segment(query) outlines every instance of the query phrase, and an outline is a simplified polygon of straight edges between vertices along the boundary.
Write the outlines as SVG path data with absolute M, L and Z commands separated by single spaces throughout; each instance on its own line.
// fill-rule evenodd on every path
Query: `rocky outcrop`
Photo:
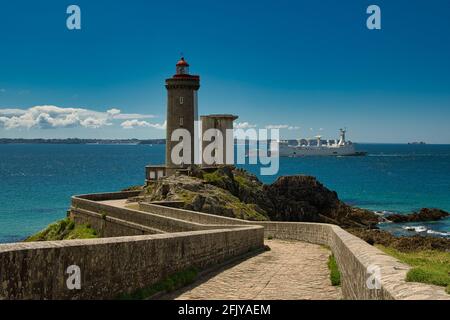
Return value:
M 271 205 L 268 209 L 268 213 L 271 220 L 288 221 L 305 221 L 331 223 L 339 225 L 343 227 L 355 227 L 374 228 L 380 219 L 373 212 L 349 206 L 339 200 L 336 192 L 328 189 L 315 178 L 310 176 L 297 175 L 295 176 L 284 176 L 277 179 L 273 184 L 264 186 L 263 190 Z
M 183 203 L 176 206 L 184 209 L 197 211 L 241 219 L 259 221 L 268 220 L 267 213 L 255 204 L 242 202 L 238 197 L 226 189 L 216 186 L 207 180 L 192 176 L 178 175 L 173 175 L 153 183 L 146 187 L 141 196 L 145 202 L 164 201 L 178 201 Z M 219 183 L 230 183 L 225 179 Z
M 432 221 L 436 221 L 450 216 L 450 214 L 444 210 L 436 209 L 422 208 L 419 212 L 415 212 L 411 214 L 393 214 L 385 216 L 386 220 L 396 223 L 415 222 Z
M 379 217 L 370 211 L 351 207 L 340 201 L 336 193 L 328 189 L 313 177 L 307 176 L 289 176 L 281 177 L 270 185 L 265 185 L 259 181 L 257 177 L 241 169 L 237 169 L 231 166 L 224 166 L 212 172 L 197 169 L 189 176 L 179 175 L 171 176 L 151 184 L 143 193 L 145 201 L 184 201 L 182 208 L 214 214 L 251 220 L 305 221 L 331 223 L 346 227 L 374 228 L 379 221 Z
M 347 231 L 364 240 L 371 245 L 376 245 L 378 244 L 387 247 L 391 247 L 403 252 L 407 252 L 425 250 L 433 250 L 450 251 L 450 239 L 446 238 L 415 236 L 405 237 L 407 236 L 397 237 L 386 231 L 380 230 L 373 230 L 358 228 L 353 229 L 347 229 Z

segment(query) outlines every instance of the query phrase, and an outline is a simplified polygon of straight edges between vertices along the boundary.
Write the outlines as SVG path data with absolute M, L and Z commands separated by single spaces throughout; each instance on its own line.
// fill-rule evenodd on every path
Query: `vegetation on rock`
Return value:
M 450 239 L 433 237 L 414 236 L 412 237 L 396 237 L 386 231 L 380 230 L 349 229 L 347 230 L 370 244 L 375 246 L 384 252 L 413 267 L 407 274 L 406 281 L 432 284 L 442 286 L 446 286 L 446 292 L 450 294 Z
M 398 250 L 390 247 L 386 247 L 381 245 L 376 245 L 379 249 L 405 263 L 413 267 L 407 274 L 406 281 L 425 283 L 446 287 L 447 293 L 450 293 L 450 252 L 446 252 L 437 250 L 427 250 L 404 252 Z
M 347 229 L 347 231 L 364 240 L 371 245 L 380 245 L 386 247 L 390 247 L 401 252 L 406 252 L 430 250 L 450 251 L 450 239 L 446 238 L 415 236 L 405 237 L 407 236 L 397 237 L 386 231 L 380 230 L 372 230 L 357 228 L 354 229 Z
M 224 216 L 248 220 L 260 221 L 269 220 L 266 212 L 260 208 L 257 204 L 245 202 L 241 200 L 240 196 L 246 192 L 234 178 L 234 175 L 227 175 L 220 170 L 210 173 L 199 172 L 197 176 L 175 175 L 155 182 L 146 187 L 142 194 L 144 201 L 150 202 L 157 201 L 182 201 L 185 203 L 180 208 Z
M 98 238 L 96 231 L 90 227 L 90 225 L 79 224 L 75 224 L 74 221 L 69 218 L 64 219 L 49 225 L 47 228 L 25 239 L 26 242 L 39 241 L 47 241 L 64 240 L 79 239 Z
M 167 177 L 153 183 L 142 192 L 145 201 L 183 201 L 185 209 L 231 217 L 252 220 L 302 221 L 332 223 L 345 227 L 357 227 L 370 228 L 375 226 L 380 218 L 370 211 L 348 206 L 338 199 L 336 192 L 329 190 L 313 177 L 300 175 L 294 176 L 280 177 L 272 185 L 265 185 L 255 176 L 242 169 L 238 169 L 232 166 L 223 166 L 211 172 L 207 172 L 200 169 L 194 170 L 192 176 L 178 175 Z

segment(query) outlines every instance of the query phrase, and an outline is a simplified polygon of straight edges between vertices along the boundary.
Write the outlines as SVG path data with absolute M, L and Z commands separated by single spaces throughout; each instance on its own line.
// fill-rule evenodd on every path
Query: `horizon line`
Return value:
M 107 141 L 137 141 L 160 140 L 166 140 L 166 138 L 81 138 L 77 137 L 63 138 L 42 138 L 36 137 L 38 138 L 0 138 L 0 141 L 23 140 L 23 141 L 42 140 L 46 141 L 57 140 L 86 140 Z M 360 142 L 356 142 L 352 141 L 353 143 L 358 144 L 395 144 L 418 145 L 450 145 L 450 142 L 446 143 L 432 143 L 424 142 L 423 144 L 419 143 L 424 141 L 399 142 Z M 284 138 L 283 140 L 298 140 L 296 139 L 292 139 Z M 5 143 L 0 143 L 1 145 Z M 245 139 L 248 140 L 250 139 Z

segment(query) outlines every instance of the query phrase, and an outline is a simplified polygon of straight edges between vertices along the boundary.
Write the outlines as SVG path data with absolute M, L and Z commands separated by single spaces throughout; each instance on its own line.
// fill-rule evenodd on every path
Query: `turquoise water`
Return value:
M 151 163 L 157 164 L 164 161 L 164 145 L 37 145 L 0 145 L 0 242 L 18 241 L 43 228 L 50 223 L 65 216 L 72 195 L 85 193 L 115 191 L 144 182 L 144 165 Z M 350 204 L 373 210 L 399 212 L 408 212 L 425 207 L 436 207 L 450 211 L 450 145 L 400 145 L 362 144 L 356 149 L 368 151 L 369 155 L 365 157 L 281 158 L 279 175 L 306 174 L 315 176 L 329 188 L 338 192 L 340 198 Z M 439 232 L 450 232 L 450 219 L 425 225 Z M 274 181 L 277 176 L 261 176 L 261 180 L 267 183 Z M 259 167 L 244 165 L 244 167 L 258 175 Z

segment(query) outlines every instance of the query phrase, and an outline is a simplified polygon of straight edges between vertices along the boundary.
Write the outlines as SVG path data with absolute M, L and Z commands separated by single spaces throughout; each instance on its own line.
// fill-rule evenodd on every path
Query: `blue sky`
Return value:
M 191 72 L 201 75 L 199 98 L 200 114 L 217 113 L 234 113 L 241 117 L 236 121 L 263 128 L 270 125 L 283 127 L 281 134 L 285 138 L 309 137 L 319 133 L 327 137 L 336 137 L 339 127 L 348 127 L 350 139 L 361 142 L 403 142 L 422 140 L 432 143 L 450 143 L 450 41 L 450 2 L 446 0 L 416 1 L 368 1 L 296 0 L 220 1 L 202 0 L 180 1 L 109 1 L 105 0 L 41 1 L 17 1 L 2 1 L 0 8 L 0 137 L 22 137 L 157 138 L 166 136 L 163 128 L 166 106 L 164 79 L 172 75 L 181 51 L 191 65 Z M 71 4 L 80 5 L 82 15 L 82 30 L 71 31 L 66 28 L 66 8 Z M 367 30 L 366 25 L 366 7 L 376 3 L 382 11 L 382 30 Z M 19 122 L 10 119 L 26 115 Z

